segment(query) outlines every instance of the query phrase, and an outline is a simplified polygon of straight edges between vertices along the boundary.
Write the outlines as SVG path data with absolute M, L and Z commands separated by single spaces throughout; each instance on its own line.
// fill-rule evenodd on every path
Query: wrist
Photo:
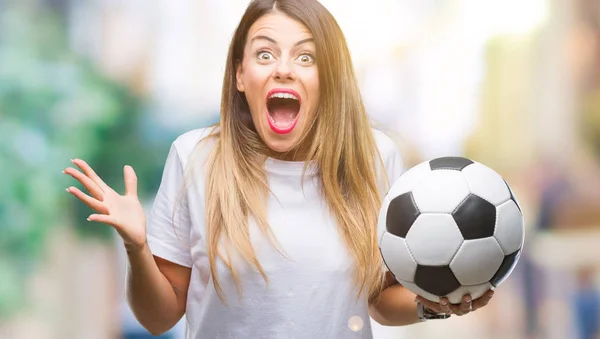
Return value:
M 417 302 L 417 315 L 419 319 L 419 320 L 423 322 L 428 320 L 445 319 L 449 318 L 452 315 L 443 313 L 438 313 L 426 307 L 426 306 L 419 302 Z
M 124 246 L 127 253 L 128 254 L 134 254 L 134 255 L 142 253 L 148 249 L 148 244 L 146 240 L 144 243 L 140 244 L 132 244 L 124 242 Z

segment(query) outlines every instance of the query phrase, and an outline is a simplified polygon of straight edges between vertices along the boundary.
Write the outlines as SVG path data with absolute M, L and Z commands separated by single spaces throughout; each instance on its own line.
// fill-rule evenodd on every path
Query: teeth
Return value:
M 300 100 L 294 95 L 289 93 L 277 92 L 279 93 L 275 93 L 270 96 L 269 99 L 274 98 L 278 98 L 289 99 Z

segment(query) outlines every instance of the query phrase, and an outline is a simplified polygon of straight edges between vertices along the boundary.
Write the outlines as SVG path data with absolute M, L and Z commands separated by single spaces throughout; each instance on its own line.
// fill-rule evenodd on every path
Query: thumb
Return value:
M 135 196 L 137 196 L 137 177 L 135 173 L 135 172 L 131 166 L 126 165 L 125 167 L 124 165 L 124 181 L 125 185 L 126 195 Z

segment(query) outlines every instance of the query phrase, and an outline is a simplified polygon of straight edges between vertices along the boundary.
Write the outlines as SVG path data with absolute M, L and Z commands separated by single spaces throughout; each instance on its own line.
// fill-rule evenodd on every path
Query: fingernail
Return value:
M 70 193 L 69 189 L 68 188 L 64 190 L 67 192 Z
M 467 298 L 465 301 L 468 303 L 472 302 L 472 299 L 471 298 Z
M 448 304 L 446 300 L 441 300 L 440 304 L 444 306 L 446 306 Z
M 493 297 L 494 293 L 495 292 L 491 292 L 490 294 L 489 292 L 489 296 L 490 298 Z
M 85 219 L 88 221 L 91 221 L 90 218 Z
M 416 303 L 419 301 L 418 298 L 415 298 L 414 301 Z

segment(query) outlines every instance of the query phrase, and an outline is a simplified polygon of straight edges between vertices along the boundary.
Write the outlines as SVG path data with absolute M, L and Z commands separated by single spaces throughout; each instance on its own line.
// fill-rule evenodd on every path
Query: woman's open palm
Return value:
M 89 216 L 88 220 L 107 224 L 113 227 L 119 234 L 123 238 L 125 245 L 128 249 L 139 249 L 146 245 L 146 221 L 144 211 L 137 195 L 137 177 L 132 167 L 128 166 L 124 167 L 125 194 L 121 195 L 116 192 L 103 181 L 85 161 L 79 159 L 71 160 L 81 171 L 71 167 L 64 170 L 64 173 L 70 175 L 82 184 L 89 193 L 89 195 L 84 193 L 77 188 L 72 186 L 66 190 L 91 208 L 97 213 Z

